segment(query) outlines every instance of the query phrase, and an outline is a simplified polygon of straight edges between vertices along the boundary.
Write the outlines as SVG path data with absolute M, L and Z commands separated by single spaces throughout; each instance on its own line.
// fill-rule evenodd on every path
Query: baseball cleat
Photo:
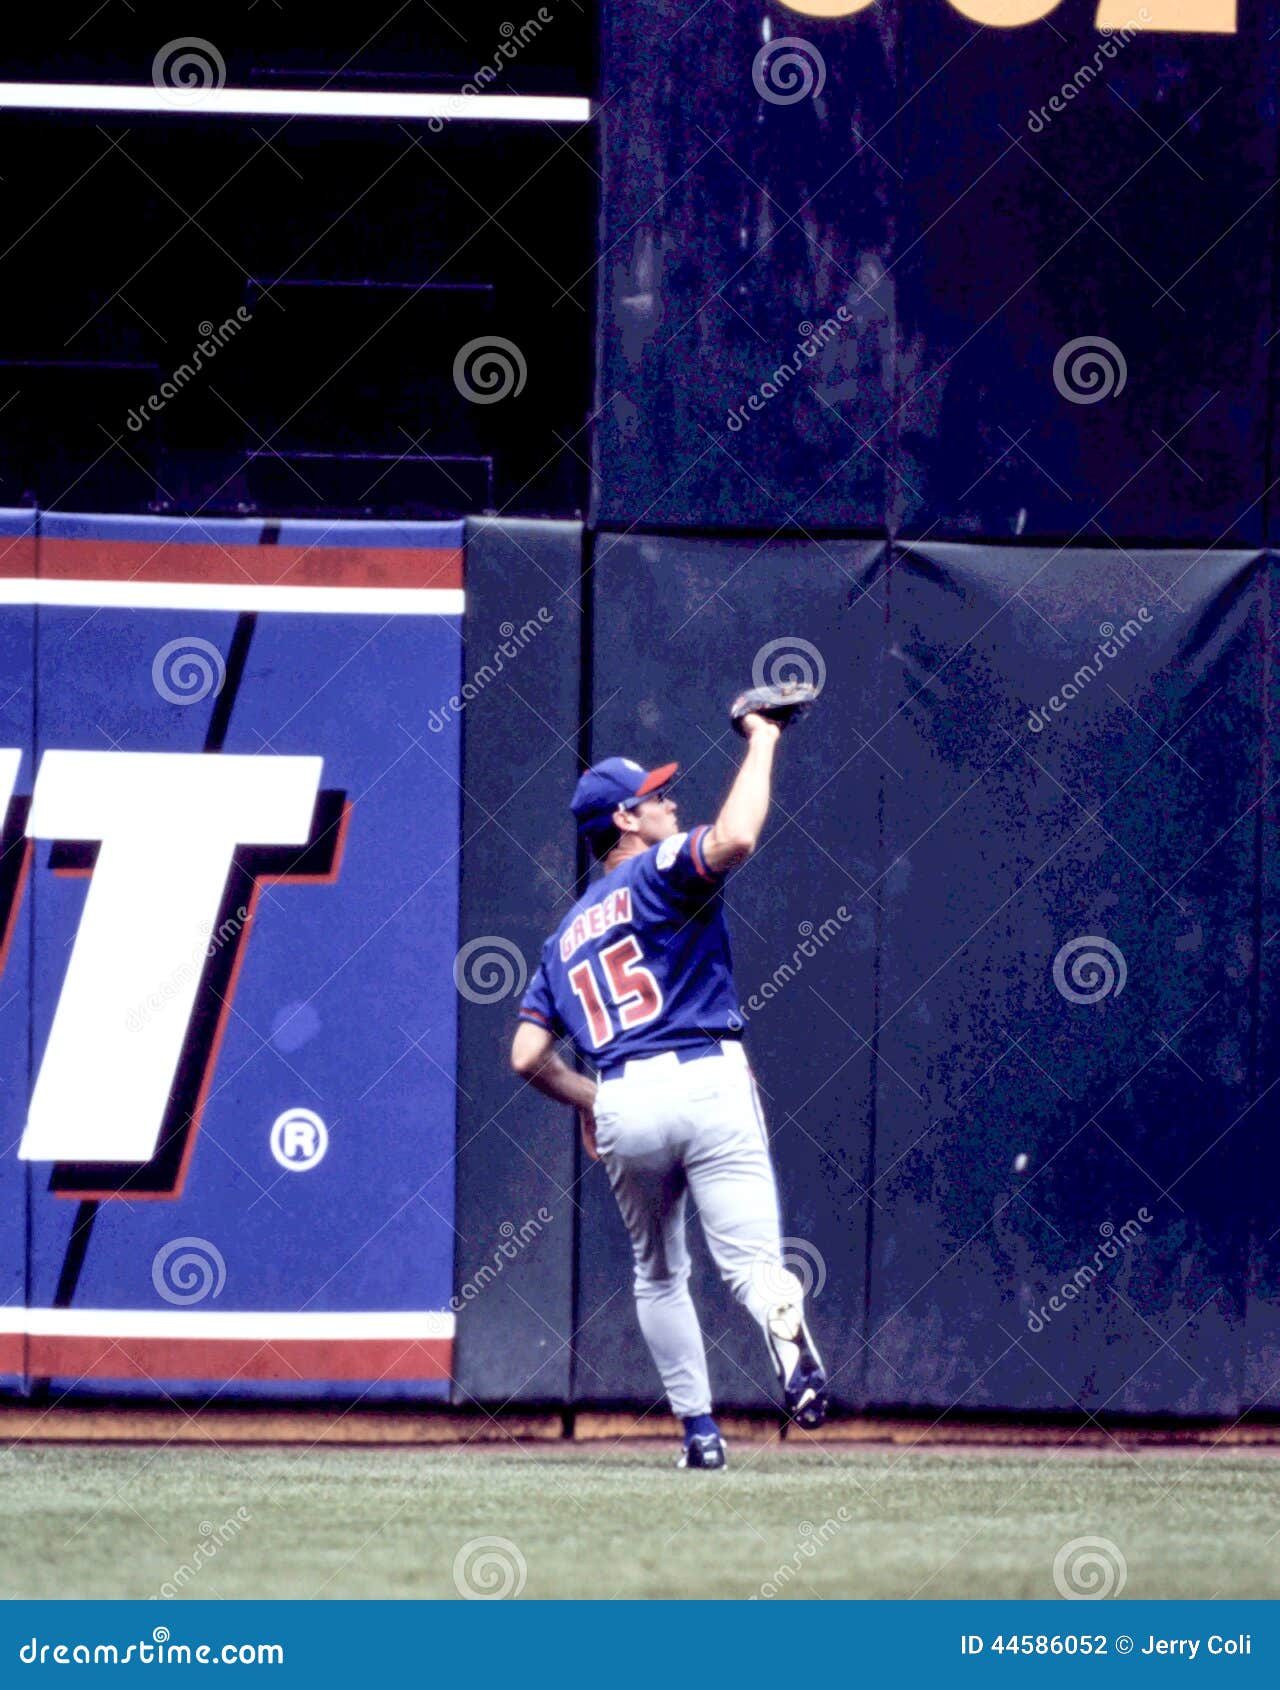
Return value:
M 785 1389 L 786 1414 L 804 1430 L 813 1430 L 825 1424 L 827 1408 L 826 1378 L 820 1364 L 811 1356 L 803 1355 Z
M 677 1463 L 678 1469 L 696 1469 L 711 1470 L 724 1468 L 726 1464 L 726 1449 L 719 1432 L 704 1434 L 692 1434 L 686 1442 Z
M 766 1340 L 783 1389 L 787 1417 L 804 1430 L 814 1430 L 825 1423 L 827 1408 L 827 1382 L 822 1360 L 799 1307 L 793 1304 L 781 1304 L 770 1310 L 765 1328 Z

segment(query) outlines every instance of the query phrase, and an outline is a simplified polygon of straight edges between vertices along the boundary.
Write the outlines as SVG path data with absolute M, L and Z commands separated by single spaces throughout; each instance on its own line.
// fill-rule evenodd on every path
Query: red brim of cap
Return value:
M 637 797 L 645 795 L 667 784 L 678 770 L 679 765 L 676 761 L 665 765 L 661 766 L 649 772 L 635 793 Z

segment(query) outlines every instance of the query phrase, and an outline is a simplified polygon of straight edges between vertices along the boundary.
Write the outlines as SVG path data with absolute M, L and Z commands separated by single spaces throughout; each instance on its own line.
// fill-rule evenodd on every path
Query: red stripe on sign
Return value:
M 33 532 L 25 535 L 0 536 L 0 578 L 30 579 L 36 575 L 37 539 Z
M 20 1333 L 0 1333 L 0 1375 L 22 1375 L 25 1371 L 24 1335 Z
M 0 977 L 4 974 L 9 950 L 13 937 L 28 876 L 34 841 L 28 837 L 20 848 L 16 843 L 10 848 L 21 851 L 21 861 L 17 873 L 14 890 L 3 929 L 0 933 Z
M 275 1380 L 294 1383 L 345 1380 L 443 1380 L 451 1378 L 453 1339 L 290 1339 L 138 1337 L 116 1338 L 69 1335 L 30 1335 L 25 1370 L 36 1377 L 119 1379 Z M 21 1371 L 21 1337 L 17 1338 L 19 1363 L 9 1371 Z
M 38 574 L 41 579 L 252 585 L 461 589 L 464 580 L 461 548 L 408 548 L 230 545 L 165 541 L 156 543 L 47 536 L 40 540 Z M 9 567 L 14 558 L 25 555 L 17 541 L 0 566 L 1 575 L 35 575 L 30 556 L 24 568 Z

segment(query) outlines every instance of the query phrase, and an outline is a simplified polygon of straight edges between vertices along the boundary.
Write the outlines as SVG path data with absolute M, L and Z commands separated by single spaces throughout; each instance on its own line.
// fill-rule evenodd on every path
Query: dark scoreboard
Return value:
M 843 528 L 936 537 L 1254 543 L 1268 533 L 1276 161 L 1274 7 L 1130 0 L 925 0 L 690 8 L 676 0 L 606 8 L 600 118 L 606 163 L 597 510 L 606 522 L 803 529 Z M 843 309 L 849 325 L 809 354 L 812 331 Z M 730 419 L 768 383 L 774 390 L 740 429 Z
M 128 513 L 429 518 L 492 510 L 567 515 L 585 508 L 591 374 L 593 219 L 597 180 L 590 124 L 323 118 L 305 115 L 229 116 L 160 99 L 152 112 L 16 109 L 0 95 L 0 135 L 16 168 L 5 173 L 0 246 L 9 307 L 0 339 L 0 497 L 10 504 Z M 258 93 L 581 95 L 592 85 L 593 12 L 572 3 L 530 6 L 527 16 L 487 2 L 463 8 L 412 2 L 359 13 L 287 5 L 195 7 L 176 32 L 172 9 L 158 4 L 57 7 L 16 17 L 6 39 L 0 81 L 128 85 L 163 94 L 205 86 Z M 460 391 L 453 368 L 459 350 L 485 336 L 517 346 L 527 373 L 502 405 L 479 404 Z M 127 420 L 217 326 L 240 311 L 250 321 L 176 402 L 130 433 Z

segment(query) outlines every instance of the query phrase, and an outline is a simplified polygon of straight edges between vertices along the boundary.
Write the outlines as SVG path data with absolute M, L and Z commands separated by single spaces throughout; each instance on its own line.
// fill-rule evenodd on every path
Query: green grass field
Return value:
M 1090 1451 L 731 1446 L 731 1469 L 721 1474 L 679 1474 L 667 1445 L 532 1444 L 411 1449 L 18 1446 L 0 1455 L 0 1534 L 7 1545 L 0 1594 L 12 1598 L 152 1597 L 457 1598 L 459 1580 L 534 1598 L 690 1597 L 951 1598 L 1054 1597 L 1054 1557 L 1066 1543 L 1085 1537 L 1107 1539 L 1124 1560 L 1126 1598 L 1280 1597 L 1280 1458 L 1268 1452 L 1151 1449 Z

